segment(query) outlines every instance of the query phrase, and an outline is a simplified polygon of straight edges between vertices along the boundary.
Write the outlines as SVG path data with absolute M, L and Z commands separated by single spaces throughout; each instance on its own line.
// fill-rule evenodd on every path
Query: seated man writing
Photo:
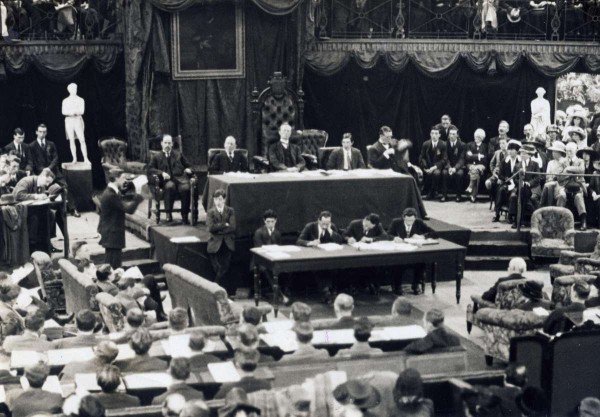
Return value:
M 448 331 L 444 325 L 444 314 L 441 310 L 433 309 L 427 312 L 424 317 L 424 326 L 428 334 L 423 338 L 410 343 L 409 345 L 404 348 L 405 352 L 416 354 L 420 354 L 425 353 L 437 348 L 443 348 L 447 347 L 460 346 L 460 339 L 456 336 L 448 332 Z

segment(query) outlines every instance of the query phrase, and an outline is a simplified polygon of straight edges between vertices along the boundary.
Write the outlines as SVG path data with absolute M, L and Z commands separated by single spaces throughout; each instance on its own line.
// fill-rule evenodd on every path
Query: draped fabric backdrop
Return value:
M 222 147 L 225 136 L 232 135 L 237 138 L 239 147 L 247 148 L 251 154 L 255 153 L 256 141 L 252 126 L 252 114 L 250 106 L 252 90 L 256 87 L 259 91 L 266 87 L 267 79 L 276 71 L 281 71 L 291 80 L 295 82 L 301 36 L 298 30 L 303 14 L 303 9 L 298 0 L 289 1 L 259 0 L 243 3 L 245 14 L 245 43 L 246 77 L 242 79 L 172 81 L 170 74 L 170 12 L 184 9 L 195 2 L 189 0 L 155 0 L 146 2 L 132 1 L 126 12 L 126 49 L 127 125 L 132 156 L 146 160 L 145 140 L 160 133 L 181 134 L 186 156 L 194 163 L 205 164 L 209 147 Z
M 460 61 L 440 75 L 432 76 L 412 63 L 408 62 L 400 73 L 393 71 L 382 59 L 370 69 L 364 69 L 352 61 L 331 76 L 318 75 L 309 67 L 305 70 L 303 87 L 306 93 L 305 124 L 307 128 L 322 128 L 329 131 L 331 145 L 339 145 L 343 132 L 351 132 L 355 140 L 355 146 L 365 153 L 366 145 L 377 141 L 379 126 L 390 125 L 396 138 L 410 138 L 414 144 L 412 157 L 416 158 L 423 142 L 428 139 L 430 127 L 439 122 L 442 115 L 446 113 L 450 115 L 453 123 L 460 129 L 459 134 L 464 141 L 472 141 L 474 129 L 481 127 L 485 130 L 488 138 L 496 136 L 498 123 L 503 119 L 510 123 L 510 137 L 523 138 L 522 128 L 531 118 L 530 103 L 536 96 L 535 91 L 538 86 L 544 87 L 553 108 L 554 86 L 555 78 L 543 75 L 529 65 L 523 63 L 518 70 L 511 73 L 501 73 L 491 76 L 486 73 L 475 73 L 467 63 Z

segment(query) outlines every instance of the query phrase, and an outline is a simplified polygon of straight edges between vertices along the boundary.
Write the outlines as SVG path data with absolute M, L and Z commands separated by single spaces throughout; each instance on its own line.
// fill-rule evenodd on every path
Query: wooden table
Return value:
M 299 251 L 289 253 L 289 257 L 280 258 L 258 248 L 250 249 L 254 256 L 254 272 L 255 302 L 257 306 L 260 298 L 260 266 L 272 272 L 273 276 L 273 306 L 276 318 L 278 311 L 279 274 L 285 273 L 371 267 L 381 266 L 379 267 L 416 264 L 432 264 L 431 284 L 432 292 L 435 293 L 438 271 L 437 263 L 451 259 L 455 260 L 457 266 L 455 271 L 445 271 L 455 276 L 457 305 L 460 301 L 461 283 L 463 275 L 463 267 L 467 248 L 439 238 L 439 244 L 421 246 L 412 251 L 400 251 L 358 250 L 348 245 L 343 245 L 342 250 L 332 251 L 325 251 L 317 248 L 301 247 Z M 422 280 L 421 285 L 424 292 L 426 284 Z

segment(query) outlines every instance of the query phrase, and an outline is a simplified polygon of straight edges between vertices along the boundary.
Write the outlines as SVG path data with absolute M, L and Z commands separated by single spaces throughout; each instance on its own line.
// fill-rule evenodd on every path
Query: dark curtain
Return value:
M 56 143 L 61 163 L 71 161 L 69 145 L 65 135 L 64 118 L 61 112 L 62 100 L 68 95 L 67 85 L 72 82 L 78 84 L 78 95 L 85 99 L 86 110 L 84 115 L 86 142 L 91 160 L 93 164 L 94 182 L 96 188 L 102 187 L 104 182 L 103 170 L 100 164 L 100 154 L 97 144 L 98 139 L 104 136 L 116 136 L 126 138 L 125 117 L 125 100 L 124 69 L 121 57 L 111 71 L 104 74 L 99 72 L 94 65 L 87 65 L 71 78 L 61 81 L 50 80 L 33 65 L 23 74 L 8 73 L 6 79 L 0 81 L 0 146 L 4 146 L 12 141 L 13 131 L 16 127 L 24 128 L 26 135 L 26 143 L 35 140 L 35 131 L 38 124 L 43 123 L 48 126 L 48 139 Z
M 343 133 L 350 132 L 354 135 L 355 146 L 366 154 L 366 145 L 377 141 L 379 128 L 383 125 L 391 126 L 396 138 L 408 138 L 413 141 L 412 160 L 416 161 L 421 144 L 428 139 L 430 127 L 438 123 L 445 112 L 450 115 L 453 123 L 460 129 L 460 137 L 466 142 L 473 141 L 473 133 L 476 128 L 483 128 L 488 138 L 496 136 L 499 121 L 504 119 L 510 123 L 510 137 L 523 138 L 522 128 L 531 118 L 530 103 L 535 97 L 535 89 L 540 86 L 544 87 L 553 108 L 554 78 L 544 76 L 528 65 L 523 65 L 517 70 L 509 74 L 501 73 L 491 76 L 484 73 L 476 73 L 465 63 L 458 63 L 442 77 L 430 77 L 410 62 L 401 73 L 393 72 L 383 60 L 371 69 L 364 69 L 352 62 L 331 76 L 320 76 L 308 67 L 305 69 L 303 87 L 306 94 L 305 127 L 327 130 L 330 138 L 327 145 L 338 146 Z
M 246 77 L 238 79 L 174 81 L 170 77 L 169 43 L 171 14 L 151 8 L 148 3 L 132 5 L 127 11 L 128 27 L 139 28 L 128 35 L 126 42 L 126 54 L 131 51 L 127 63 L 127 114 L 129 139 L 133 156 L 143 160 L 147 158 L 145 144 L 147 138 L 165 132 L 181 134 L 186 156 L 195 164 L 205 164 L 209 147 L 222 147 L 225 136 L 232 135 L 237 138 L 239 147 L 248 149 L 251 155 L 255 152 L 256 141 L 252 126 L 251 95 L 253 88 L 260 90 L 267 87 L 267 81 L 274 71 L 281 71 L 291 80 L 295 80 L 298 57 L 298 19 L 302 19 L 304 9 L 300 7 L 288 14 L 280 16 L 269 14 L 250 2 L 245 2 L 245 53 Z

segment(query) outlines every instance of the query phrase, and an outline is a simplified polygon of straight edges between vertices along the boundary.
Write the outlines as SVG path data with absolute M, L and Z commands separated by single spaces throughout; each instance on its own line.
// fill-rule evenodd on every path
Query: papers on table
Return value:
M 342 344 L 354 344 L 355 340 L 354 335 L 354 329 L 338 329 L 336 330 L 325 330 L 315 331 L 313 334 L 312 344 L 315 345 Z
M 144 276 L 139 268 L 140 267 L 135 266 L 127 269 L 123 274 L 122 278 L 130 278 L 136 280 L 140 280 L 144 278 Z
M 11 273 L 10 278 L 11 282 L 16 285 L 19 285 L 20 281 L 26 278 L 30 274 L 35 270 L 33 264 L 29 263 L 29 262 L 27 263 L 21 267 L 16 269 Z
M 42 387 L 42 390 L 50 392 L 59 394 L 63 397 L 63 392 L 57 375 L 49 375 L 46 380 Z M 22 376 L 20 379 L 20 382 L 23 389 L 26 390 L 30 388 L 29 383 L 26 377 Z
M 221 362 L 219 363 L 209 363 L 207 366 L 210 373 L 215 382 L 220 383 L 237 382 L 241 380 L 241 378 L 237 370 L 232 362 Z
M 222 174 L 230 177 L 241 178 L 249 179 L 253 179 L 257 176 L 255 174 L 243 172 L 227 172 L 227 173 Z
M 148 183 L 148 179 L 146 175 L 139 175 L 131 181 L 133 184 L 137 193 L 141 193 L 142 189 L 142 187 Z
M 275 333 L 283 331 L 287 331 L 292 329 L 295 323 L 291 320 L 279 320 L 277 321 L 271 321 L 262 323 L 263 328 L 269 333 Z
M 96 373 L 83 373 L 81 374 L 76 374 L 74 380 L 76 388 L 80 388 L 89 392 L 97 392 L 101 391 L 101 387 L 97 384 Z M 117 391 L 125 392 L 126 390 L 122 380 L 120 384 L 117 388 Z
M 391 340 L 400 340 L 417 339 L 425 337 L 427 333 L 420 325 L 409 325 L 407 326 L 402 326 L 386 327 L 382 329 L 384 334 Z
M 119 352 L 115 361 L 121 361 L 131 359 L 135 357 L 135 353 L 129 345 L 129 344 L 118 344 Z
M 285 259 L 290 257 L 290 253 L 302 251 L 300 247 L 292 245 L 265 245 L 256 249 L 256 250 L 268 256 L 273 259 Z
M 409 251 L 413 251 L 417 249 L 417 247 L 411 244 L 407 243 L 396 243 L 392 241 L 380 241 L 376 242 L 369 243 L 361 242 L 357 242 L 351 245 L 351 246 L 360 251 L 362 250 L 369 251 L 367 250 L 377 251 L 400 252 Z
M 290 253 L 275 251 L 274 251 L 263 252 L 269 257 L 276 260 L 282 259 L 286 259 L 291 257 Z
M 173 335 L 166 339 L 161 340 L 160 342 L 165 353 L 165 355 L 173 357 L 190 357 L 194 354 L 189 345 L 190 334 L 183 334 L 181 335 Z M 204 347 L 203 352 L 214 352 L 216 348 L 216 343 L 209 339 L 207 339 Z
M 341 250 L 343 249 L 343 245 L 331 242 L 332 243 L 322 243 L 316 246 L 318 248 L 325 251 L 334 251 Z
M 47 352 L 49 364 L 52 366 L 55 365 L 65 365 L 71 362 L 81 362 L 91 360 L 95 357 L 92 347 L 82 347 L 80 348 L 73 348 L 50 350 Z
M 544 308 L 542 307 L 535 307 L 532 311 L 537 315 L 542 317 L 549 316 L 550 314 L 550 312 Z
M 132 374 L 124 375 L 123 380 L 125 384 L 128 389 L 138 389 L 161 388 L 167 388 L 171 384 L 172 380 L 171 376 L 166 373 L 136 373 Z
M 298 348 L 295 331 L 287 330 L 285 331 L 280 331 L 276 333 L 261 334 L 260 337 L 267 345 L 272 346 L 279 347 L 283 352 L 287 353 L 296 351 Z
M 425 245 L 432 245 L 439 244 L 439 240 L 435 239 L 425 239 L 411 238 L 407 238 L 403 240 L 406 243 L 412 244 L 420 246 Z
M 197 243 L 202 241 L 196 236 L 183 236 L 181 237 L 174 237 L 170 239 L 171 244 L 172 243 L 178 244 L 191 243 Z

